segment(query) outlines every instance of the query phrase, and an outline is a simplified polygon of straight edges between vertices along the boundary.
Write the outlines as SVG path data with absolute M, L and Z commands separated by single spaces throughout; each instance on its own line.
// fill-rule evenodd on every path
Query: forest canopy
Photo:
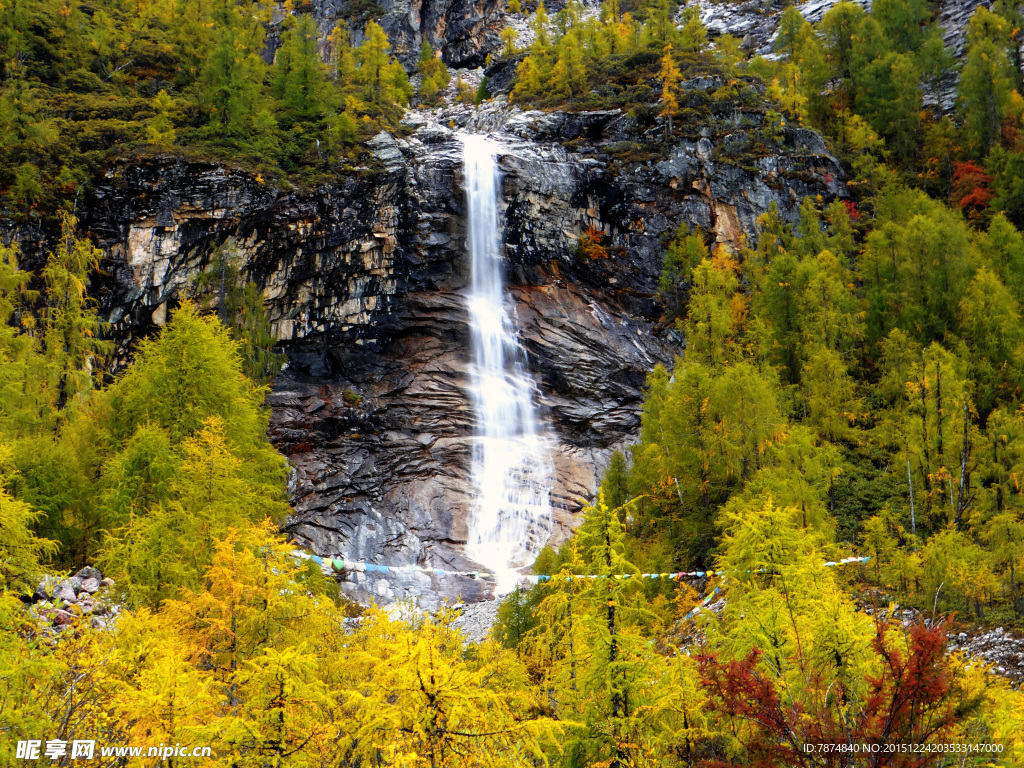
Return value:
M 397 123 L 413 92 L 406 70 L 393 57 L 390 43 L 379 25 L 371 20 L 352 28 L 343 18 L 332 30 L 322 51 L 318 24 L 309 13 L 288 13 L 276 18 L 272 5 L 231 0 L 140 3 L 104 2 L 99 6 L 78 0 L 14 0 L 0 6 L 0 187 L 12 212 L 24 216 L 54 208 L 62 201 L 72 201 L 113 156 L 175 152 L 194 157 L 219 159 L 277 177 L 312 182 L 351 159 L 361 140 Z M 357 30 L 363 42 L 352 45 Z

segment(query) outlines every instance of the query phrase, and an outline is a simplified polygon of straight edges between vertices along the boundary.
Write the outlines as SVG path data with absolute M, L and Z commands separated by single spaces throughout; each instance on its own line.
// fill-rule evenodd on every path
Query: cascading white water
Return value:
M 499 594 L 510 590 L 517 583 L 515 569 L 530 564 L 550 534 L 550 491 L 553 475 L 550 442 L 541 425 L 533 402 L 534 384 L 526 372 L 524 351 L 519 343 L 515 315 L 506 308 L 503 284 L 498 209 L 498 173 L 495 145 L 484 136 L 463 135 L 463 157 L 468 206 L 468 241 L 472 270 L 472 283 L 468 301 L 471 329 L 471 393 L 476 419 L 472 474 L 476 497 L 470 518 L 467 556 L 496 573 Z

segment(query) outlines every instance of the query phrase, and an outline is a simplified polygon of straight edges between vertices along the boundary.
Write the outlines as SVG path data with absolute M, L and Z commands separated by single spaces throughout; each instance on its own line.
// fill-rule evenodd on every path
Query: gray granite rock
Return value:
M 489 638 L 497 616 L 497 612 L 500 605 L 500 600 L 491 600 L 461 606 L 459 614 L 453 621 L 452 625 L 460 630 L 467 643 L 479 643 Z
M 37 585 L 33 593 L 33 599 L 36 601 L 45 601 L 53 598 L 55 589 L 58 581 L 50 576 L 43 576 Z
M 63 579 L 55 586 L 53 594 L 54 600 L 72 603 L 76 602 L 77 596 L 74 586 L 70 579 Z

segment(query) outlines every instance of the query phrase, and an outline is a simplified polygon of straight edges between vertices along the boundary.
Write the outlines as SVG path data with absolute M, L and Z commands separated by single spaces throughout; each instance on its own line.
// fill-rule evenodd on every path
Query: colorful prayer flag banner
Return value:
M 418 565 L 383 565 L 339 558 L 325 558 L 317 556 L 298 550 L 293 550 L 292 555 L 300 559 L 309 560 L 321 565 L 328 564 L 337 572 L 391 573 L 422 573 L 439 577 L 450 576 L 460 576 L 478 579 L 493 579 L 493 574 L 477 571 L 457 571 Z
M 324 558 L 296 550 L 292 554 L 298 558 L 310 560 L 318 564 L 329 563 L 337 572 L 396 573 L 417 572 L 440 577 L 449 576 L 459 576 L 477 579 L 494 579 L 493 574 L 477 571 L 456 571 L 417 565 L 381 565 L 338 558 Z M 675 580 L 687 578 L 701 578 L 727 574 L 724 570 L 716 570 L 687 572 L 624 574 L 572 574 L 567 577 L 544 575 L 528 575 L 523 577 L 524 581 L 530 584 L 546 583 L 555 578 L 607 578 L 611 576 L 619 581 L 633 578 L 650 579 L 665 578 Z M 851 556 L 838 561 L 826 561 L 823 567 L 837 567 L 843 565 L 865 563 L 870 560 L 870 556 L 863 557 Z
M 616 574 L 610 575 L 618 580 L 633 578 L 649 579 L 666 578 L 676 580 L 687 578 L 700 578 L 726 574 L 725 570 L 713 571 L 703 571 L 664 573 Z M 545 583 L 554 578 L 608 578 L 609 574 L 572 574 L 567 576 L 528 575 L 523 578 L 530 584 Z M 829 567 L 866 562 L 872 558 L 868 557 L 849 557 L 837 562 L 830 561 L 823 564 L 825 567 Z

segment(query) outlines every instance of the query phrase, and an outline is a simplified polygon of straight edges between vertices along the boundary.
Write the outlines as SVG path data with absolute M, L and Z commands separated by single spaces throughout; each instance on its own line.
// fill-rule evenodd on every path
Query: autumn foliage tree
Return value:
M 742 757 L 737 763 L 726 759 L 721 765 L 782 766 L 798 765 L 847 766 L 855 758 L 858 765 L 918 768 L 934 763 L 934 755 L 914 749 L 914 745 L 942 744 L 953 737 L 958 720 L 980 706 L 980 696 L 960 683 L 956 662 L 951 662 L 945 652 L 946 637 L 942 627 L 912 626 L 905 640 L 883 622 L 877 622 L 872 640 L 870 670 L 856 686 L 833 680 L 811 669 L 806 677 L 799 701 L 788 697 L 761 668 L 762 651 L 755 649 L 742 659 L 724 661 L 709 653 L 700 658 L 703 685 L 708 695 L 710 708 L 740 725 L 731 735 L 742 749 Z
M 776 60 L 746 59 L 740 40 L 722 35 L 711 54 L 698 10 L 663 0 L 609 1 L 594 15 L 572 0 L 551 15 L 537 2 L 528 51 L 506 30 L 504 55 L 520 57 L 511 101 L 549 108 L 622 109 L 618 127 L 652 138 L 657 120 L 713 142 L 715 168 L 777 176 L 736 220 L 681 197 L 625 229 L 602 208 L 580 232 L 575 264 L 594 274 L 660 241 L 665 251 L 660 276 L 646 260 L 620 298 L 646 317 L 667 354 L 642 383 L 631 368 L 611 375 L 627 406 L 644 391 L 635 443 L 624 445 L 622 430 L 594 437 L 594 465 L 609 457 L 600 490 L 563 546 L 538 558 L 533 589 L 518 588 L 499 610 L 499 641 L 468 642 L 447 610 L 405 619 L 343 603 L 334 575 L 295 549 L 278 528 L 289 513 L 286 463 L 268 441 L 267 387 L 282 363 L 258 286 L 245 281 L 241 250 L 228 240 L 163 325 L 108 368 L 109 339 L 91 285 L 103 256 L 69 213 L 47 222 L 45 211 L 82 209 L 81 191 L 122 147 L 163 155 L 181 151 L 313 180 L 357 163 L 359 139 L 396 126 L 413 88 L 381 24 L 340 19 L 326 37 L 307 7 L 181 1 L 86 5 L 24 0 L 0 6 L 0 188 L 9 217 L 55 237 L 37 273 L 14 241 L 0 244 L 0 729 L 0 763 L 13 763 L 17 741 L 37 737 L 212 746 L 214 765 L 430 768 L 865 765 L 925 766 L 935 755 L 890 747 L 983 741 L 1005 747 L 1004 763 L 1021 762 L 1022 695 L 981 662 L 947 651 L 948 613 L 965 622 L 1018 621 L 1024 612 L 1024 322 L 1024 161 L 1019 2 L 977 9 L 970 24 L 956 114 L 940 118 L 925 103 L 952 70 L 931 5 L 918 0 L 836 3 L 814 24 L 792 6 L 781 17 Z M 119 617 L 101 629 L 70 609 L 66 631 L 46 625 L 57 605 L 25 605 L 40 577 L 89 563 L 115 577 Z M 588 139 L 569 146 L 596 149 L 625 174 L 661 174 L 668 142 Z M 820 129 L 851 178 L 769 160 L 809 138 L 794 122 Z M 450 75 L 428 44 L 419 58 L 420 100 L 437 104 Z M 820 193 L 798 201 L 780 193 L 796 174 Z M 262 58 L 268 26 L 280 34 L 273 63 Z M 812 751 L 816 744 L 859 745 L 861 753 Z M 454 90 L 463 103 L 486 96 L 461 83 Z
M 980 219 L 991 202 L 994 194 L 990 187 L 993 177 L 986 173 L 983 168 L 970 161 L 965 161 L 954 168 L 952 180 L 951 201 L 972 220 Z
M 581 256 L 587 260 L 594 261 L 601 259 L 606 259 L 610 256 L 607 249 L 602 243 L 605 236 L 602 230 L 593 226 L 588 226 L 580 236 L 578 243 L 578 249 Z
M 667 119 L 666 136 L 671 136 L 673 132 L 673 118 L 679 110 L 678 97 L 678 84 L 681 77 L 679 70 L 673 61 L 671 47 L 666 45 L 664 56 L 662 57 L 660 77 L 662 86 L 661 102 L 662 106 L 660 114 Z

